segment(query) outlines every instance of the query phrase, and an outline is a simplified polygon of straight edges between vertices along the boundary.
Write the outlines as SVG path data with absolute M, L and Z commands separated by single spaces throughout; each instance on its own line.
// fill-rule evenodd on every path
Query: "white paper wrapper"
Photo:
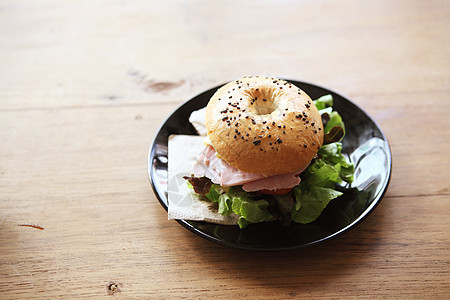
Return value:
M 200 136 L 206 136 L 207 132 L 205 124 L 206 111 L 206 107 L 199 110 L 192 112 L 189 119 L 190 122 L 194 127 L 197 131 Z
M 190 176 L 192 172 L 192 167 L 196 160 L 206 145 L 204 144 L 205 136 L 170 135 L 168 144 L 168 219 L 174 219 L 193 220 L 204 221 L 212 223 L 233 225 L 237 223 L 238 217 L 233 214 L 227 217 L 219 214 L 213 203 L 199 199 L 188 186 L 183 176 Z

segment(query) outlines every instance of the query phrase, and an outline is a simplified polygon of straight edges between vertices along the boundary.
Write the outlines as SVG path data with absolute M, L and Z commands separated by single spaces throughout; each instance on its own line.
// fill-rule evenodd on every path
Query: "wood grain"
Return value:
M 0 299 L 30 299 L 107 297 L 173 299 L 242 298 L 246 299 L 333 298 L 444 299 L 450 294 L 450 193 L 449 189 L 450 111 L 450 45 L 447 41 L 450 31 L 450 6 L 447 1 L 263 1 L 253 2 L 167 1 L 47 1 L 0 1 L 0 67 Z M 314 83 L 331 89 L 352 99 L 377 121 L 389 139 L 393 156 L 393 172 L 390 187 L 383 201 L 369 217 L 352 231 L 320 246 L 294 251 L 267 253 L 231 249 L 204 240 L 170 220 L 151 190 L 147 176 L 147 153 L 153 137 L 163 120 L 185 100 L 214 86 L 239 77 L 252 74 L 271 75 Z M 44 229 L 39 229 L 19 224 L 34 224 Z

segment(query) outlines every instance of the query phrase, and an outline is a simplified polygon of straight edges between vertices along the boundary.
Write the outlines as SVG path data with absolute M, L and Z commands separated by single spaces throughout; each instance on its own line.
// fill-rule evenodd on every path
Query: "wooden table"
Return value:
M 92 296 L 134 298 L 242 298 L 421 298 L 442 299 L 450 296 L 450 190 L 450 100 L 450 5 L 447 1 L 62 1 L 0 1 L 0 201 L 0 298 L 86 298 Z M 353 230 L 330 242 L 302 250 L 282 252 L 253 252 L 229 248 L 204 240 L 170 220 L 151 190 L 147 175 L 147 152 L 153 137 L 162 121 L 182 102 L 214 86 L 243 76 L 256 74 L 276 76 L 315 83 L 347 96 L 367 111 L 380 125 L 389 139 L 393 155 L 393 172 L 388 192 L 373 214 Z M 20 225 L 36 224 L 43 230 Z

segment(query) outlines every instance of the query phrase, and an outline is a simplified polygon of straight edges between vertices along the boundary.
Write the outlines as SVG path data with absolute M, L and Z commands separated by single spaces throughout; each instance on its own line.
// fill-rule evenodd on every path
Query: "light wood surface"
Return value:
M 450 142 L 450 3 L 445 1 L 116 1 L 0 1 L 0 229 L 0 299 L 113 297 L 126 298 L 250 299 L 317 298 L 391 298 L 448 299 L 450 292 L 450 162 L 449 158 Z M 380 125 L 389 139 L 393 155 L 393 172 L 388 192 L 374 212 L 355 229 L 330 242 L 304 250 L 271 253 L 242 251 L 218 245 L 198 237 L 168 218 L 152 191 L 147 178 L 147 152 L 153 137 L 162 121 L 182 102 L 214 86 L 242 76 L 255 74 L 277 76 L 314 83 L 349 97 L 369 113 Z M 37 224 L 40 229 L 20 224 Z

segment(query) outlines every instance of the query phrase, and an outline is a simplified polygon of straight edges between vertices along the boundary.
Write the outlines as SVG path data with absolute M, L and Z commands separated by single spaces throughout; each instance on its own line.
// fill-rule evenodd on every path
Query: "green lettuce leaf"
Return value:
M 337 111 L 333 111 L 332 107 L 333 105 L 333 96 L 330 94 L 321 97 L 313 101 L 319 112 L 322 116 L 322 120 L 324 127 L 324 144 L 327 144 L 331 142 L 341 141 L 345 134 L 345 126 L 343 121 L 341 117 Z
M 294 188 L 294 194 L 296 201 L 296 208 L 298 205 L 299 209 L 297 210 L 293 209 L 291 213 L 291 217 L 294 222 L 305 224 L 310 223 L 317 219 L 328 204 L 332 199 L 336 198 L 342 194 L 342 193 L 331 188 L 322 187 L 316 186 L 309 186 L 307 183 L 305 184 L 300 183 L 298 187 Z
M 263 222 L 269 220 L 272 216 L 267 209 L 268 201 L 264 200 L 254 200 L 249 197 L 234 197 L 232 203 L 232 211 L 241 218 L 245 219 L 248 223 L 256 223 Z M 239 224 L 241 228 L 244 228 L 240 225 L 246 225 L 246 223 L 241 223 L 243 224 Z
M 306 224 L 312 222 L 317 219 L 330 201 L 342 195 L 342 193 L 334 189 L 335 185 L 344 181 L 351 182 L 353 179 L 354 166 L 347 161 L 345 157 L 341 152 L 342 148 L 342 143 L 335 142 L 330 144 L 322 146 L 318 153 L 319 158 L 315 159 L 311 165 L 302 174 L 302 182 L 294 190 L 295 204 L 291 211 L 291 217 L 294 222 Z
M 342 143 L 337 142 L 322 146 L 318 152 L 319 157 L 328 164 L 333 166 L 333 168 L 337 170 L 341 179 L 349 183 L 353 182 L 354 165 L 350 163 L 342 153 L 341 154 L 342 148 Z
M 226 193 L 218 184 L 211 184 L 209 191 L 205 195 L 208 200 L 218 203 L 218 213 L 228 216 L 234 213 L 240 217 L 238 223 L 241 229 L 251 223 L 257 223 L 266 221 L 272 217 L 267 208 L 270 202 L 262 199 L 252 199 L 247 192 L 243 191 L 241 187 L 238 186 L 230 187 Z
M 320 110 L 324 109 L 328 107 L 332 107 L 333 105 L 333 99 L 332 95 L 328 94 L 329 95 L 325 95 L 313 101 L 317 109 Z
M 211 201 L 214 202 L 218 202 L 222 192 L 220 185 L 216 184 L 211 184 L 211 185 L 208 192 L 204 195 Z
M 324 133 L 327 134 L 335 127 L 341 127 L 344 132 L 344 133 L 341 138 L 342 139 L 345 134 L 345 127 L 344 122 L 343 122 L 341 117 L 338 112 L 334 111 L 332 111 L 329 115 L 329 119 L 325 126 L 324 131 L 325 129 Z
M 309 167 L 304 175 L 306 179 L 302 181 L 305 182 L 310 186 L 318 186 L 322 187 L 333 188 L 336 183 L 342 182 L 339 172 L 333 165 L 329 164 L 323 159 L 316 159 L 313 164 Z
M 232 211 L 232 199 L 225 193 L 221 195 L 220 196 L 218 201 L 219 203 L 218 212 L 223 215 L 226 216 L 227 216 L 231 215 Z
M 218 204 L 218 212 L 223 215 L 228 216 L 232 213 L 232 200 L 228 194 L 224 192 L 220 186 L 221 185 L 215 184 L 211 184 L 209 191 L 205 195 L 207 199 L 213 202 L 217 202 Z

